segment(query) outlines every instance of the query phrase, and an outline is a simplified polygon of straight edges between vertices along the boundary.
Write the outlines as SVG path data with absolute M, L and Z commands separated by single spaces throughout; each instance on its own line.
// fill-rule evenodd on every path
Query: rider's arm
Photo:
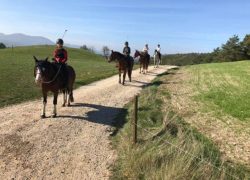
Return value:
M 64 57 L 65 58 L 61 59 L 62 64 L 63 63 L 67 63 L 66 62 L 68 58 L 67 51 L 65 50 L 63 51 Z
M 57 62 L 61 61 L 60 60 L 60 59 L 61 58 L 57 57 L 57 48 L 53 53 L 54 60 Z

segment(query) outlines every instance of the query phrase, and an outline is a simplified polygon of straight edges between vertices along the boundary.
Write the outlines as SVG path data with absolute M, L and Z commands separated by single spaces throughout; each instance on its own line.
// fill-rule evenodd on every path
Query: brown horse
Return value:
M 47 57 L 45 60 L 39 60 L 34 56 L 35 61 L 34 74 L 35 78 L 35 82 L 40 85 L 41 85 L 43 97 L 43 107 L 41 115 L 41 118 L 45 118 L 45 109 L 47 102 L 47 95 L 48 91 L 52 92 L 54 96 L 53 102 L 54 106 L 52 117 L 56 117 L 57 113 L 56 109 L 57 101 L 58 94 L 60 90 L 63 92 L 64 99 L 63 104 L 64 107 L 67 100 L 67 105 L 70 106 L 70 102 L 74 102 L 73 93 L 73 85 L 75 81 L 75 77 L 76 77 L 74 69 L 70 66 L 66 66 L 68 74 L 67 84 L 65 86 L 65 75 L 67 74 L 63 74 L 65 71 L 62 70 L 62 65 L 55 63 L 49 62 Z M 68 95 L 68 100 L 67 97 L 67 93 Z
M 147 53 L 141 52 L 137 50 L 136 49 L 134 56 L 134 58 L 137 58 L 139 55 L 140 59 L 139 57 L 140 67 L 140 74 L 141 72 L 141 68 L 143 68 L 142 72 L 145 74 L 146 72 L 147 74 L 148 67 L 150 60 L 150 55 Z
M 119 78 L 119 83 L 121 83 L 121 74 L 123 70 L 123 80 L 122 84 L 124 85 L 125 80 L 126 76 L 126 73 L 128 73 L 129 80 L 131 83 L 131 78 L 134 62 L 133 58 L 131 57 L 130 56 L 128 60 L 128 57 L 118 52 L 112 50 L 111 53 L 110 58 L 109 56 L 109 60 L 108 62 L 114 61 L 117 60 L 118 62 Z

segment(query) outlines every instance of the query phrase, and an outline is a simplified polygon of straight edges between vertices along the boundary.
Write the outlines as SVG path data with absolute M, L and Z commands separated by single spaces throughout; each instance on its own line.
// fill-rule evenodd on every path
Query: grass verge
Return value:
M 132 136 L 130 120 L 132 116 L 133 103 L 129 103 L 126 107 L 128 111 L 118 116 L 117 121 L 125 123 L 122 129 L 112 138 L 114 146 L 117 150 L 118 154 L 118 158 L 113 170 L 113 175 L 111 179 L 248 179 L 250 176 L 250 170 L 241 165 L 224 161 L 217 147 L 208 139 L 188 124 L 174 112 L 170 104 L 171 95 L 163 85 L 168 82 L 167 76 L 160 76 L 151 85 L 143 90 L 139 98 L 138 127 L 138 143 L 135 145 L 132 144 Z

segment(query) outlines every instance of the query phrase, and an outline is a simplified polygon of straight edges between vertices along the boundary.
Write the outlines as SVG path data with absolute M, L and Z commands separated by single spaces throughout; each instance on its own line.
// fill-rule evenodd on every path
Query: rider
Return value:
M 161 54 L 160 50 L 161 52 L 160 44 L 158 44 L 156 50 L 158 52 L 160 61 L 161 61 Z
M 144 49 L 143 47 L 143 52 L 147 58 L 149 62 L 150 60 L 149 49 L 148 44 L 145 44 Z
M 125 43 L 125 47 L 123 49 L 123 53 L 126 57 L 127 61 L 128 60 L 130 59 L 130 54 L 131 52 L 128 42 L 126 41 Z
M 148 54 L 149 49 L 148 44 L 145 44 L 144 49 L 143 47 L 143 52 L 146 54 Z
M 61 67 L 63 83 L 63 87 L 66 88 L 67 83 L 68 79 L 68 73 L 66 65 L 66 63 L 68 59 L 67 51 L 63 48 L 63 44 L 64 44 L 63 40 L 59 38 L 56 43 L 56 47 L 57 46 L 54 52 L 53 53 L 54 58 L 53 58 L 56 64 L 61 66 L 58 67 Z

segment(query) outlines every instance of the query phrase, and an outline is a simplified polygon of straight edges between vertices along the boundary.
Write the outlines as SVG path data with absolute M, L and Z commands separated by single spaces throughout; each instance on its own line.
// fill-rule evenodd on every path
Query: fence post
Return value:
M 133 143 L 136 144 L 137 142 L 137 127 L 138 113 L 137 115 L 138 111 L 138 95 L 136 95 L 134 99 L 134 110 L 133 125 Z

